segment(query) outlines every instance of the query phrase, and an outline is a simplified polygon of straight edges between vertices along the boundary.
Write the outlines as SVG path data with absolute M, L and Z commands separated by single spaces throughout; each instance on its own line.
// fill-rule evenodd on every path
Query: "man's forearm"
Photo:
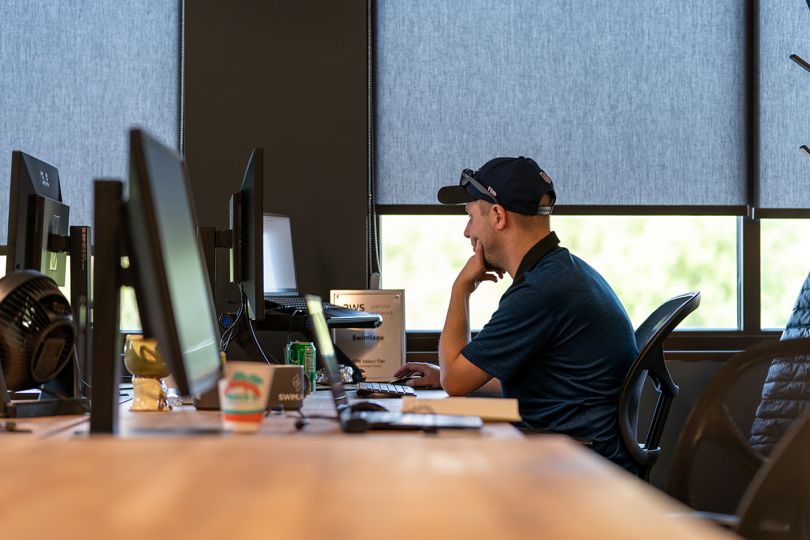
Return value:
M 452 289 L 445 324 L 439 340 L 439 360 L 443 378 L 452 368 L 452 364 L 458 357 L 463 347 L 467 345 L 471 339 L 470 330 L 469 303 L 470 293 L 461 286 L 455 283 Z

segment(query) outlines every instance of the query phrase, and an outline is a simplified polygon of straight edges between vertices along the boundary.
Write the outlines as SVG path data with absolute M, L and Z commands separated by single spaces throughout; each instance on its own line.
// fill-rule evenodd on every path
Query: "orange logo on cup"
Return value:
M 259 422 L 264 414 L 263 408 L 257 408 L 261 393 L 260 386 L 263 380 L 256 375 L 237 372 L 228 382 L 225 391 L 226 401 L 223 405 L 223 412 L 226 420 L 236 422 Z

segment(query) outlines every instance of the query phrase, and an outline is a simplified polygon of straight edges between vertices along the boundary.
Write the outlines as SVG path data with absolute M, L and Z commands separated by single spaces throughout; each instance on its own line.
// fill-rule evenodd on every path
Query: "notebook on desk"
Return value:
M 440 429 L 480 429 L 483 423 L 480 417 L 447 415 L 427 413 L 408 413 L 389 411 L 352 410 L 352 406 L 340 379 L 333 345 L 323 312 L 320 298 L 307 294 L 306 299 L 309 311 L 310 322 L 318 349 L 326 369 L 327 378 L 338 415 L 341 428 L 344 432 L 360 432 L 372 429 L 401 430 L 415 430 L 434 431 Z
M 308 315 L 307 306 L 298 289 L 293 248 L 290 216 L 270 213 L 263 213 L 263 289 L 266 308 L 291 315 L 295 314 Z M 323 311 L 329 327 L 358 327 L 369 328 L 378 327 L 382 322 L 382 317 L 378 314 L 354 310 L 333 304 L 322 302 Z

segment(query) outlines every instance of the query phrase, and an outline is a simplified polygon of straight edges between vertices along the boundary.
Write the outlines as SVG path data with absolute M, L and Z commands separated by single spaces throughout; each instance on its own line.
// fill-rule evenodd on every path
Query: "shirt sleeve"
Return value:
M 495 313 L 481 331 L 460 353 L 471 362 L 489 374 L 501 380 L 510 380 L 530 358 L 536 357 L 548 341 L 553 331 L 554 324 L 552 318 L 553 310 L 550 310 L 539 294 L 527 285 L 520 285 L 503 296 Z

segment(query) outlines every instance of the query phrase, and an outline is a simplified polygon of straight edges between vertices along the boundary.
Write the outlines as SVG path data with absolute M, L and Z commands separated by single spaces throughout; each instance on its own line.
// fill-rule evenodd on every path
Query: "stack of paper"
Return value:
M 517 399 L 497 398 L 463 397 L 449 397 L 441 399 L 431 399 L 405 396 L 402 401 L 402 412 L 444 414 L 470 416 L 479 416 L 485 421 L 520 421 L 521 417 L 518 411 Z

